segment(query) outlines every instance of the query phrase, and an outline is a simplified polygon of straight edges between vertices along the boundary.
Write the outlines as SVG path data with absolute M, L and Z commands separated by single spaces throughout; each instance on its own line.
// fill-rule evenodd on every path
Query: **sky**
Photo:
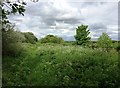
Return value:
M 26 10 L 24 14 L 26 16 L 16 15 L 12 15 L 8 18 L 12 21 L 11 22 L 16 24 L 17 29 L 23 32 L 33 32 L 35 36 L 39 39 L 44 37 L 49 34 L 55 35 L 63 38 L 64 40 L 71 41 L 75 40 L 74 37 L 74 36 L 76 33 L 76 28 L 82 24 L 90 26 L 87 28 L 90 30 L 90 34 L 89 36 L 93 39 L 91 40 L 96 40 L 101 36 L 102 32 L 106 32 L 113 40 L 118 40 L 118 4 L 117 0 L 114 0 L 114 2 L 110 0 L 99 0 L 99 2 L 95 0 L 72 0 L 43 0 L 35 3 L 30 1 L 31 0 L 25 0 L 27 3 L 26 7 L 25 5 Z

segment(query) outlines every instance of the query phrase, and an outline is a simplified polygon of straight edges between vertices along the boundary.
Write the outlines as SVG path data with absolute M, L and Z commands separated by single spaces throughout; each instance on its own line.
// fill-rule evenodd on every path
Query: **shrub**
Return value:
M 112 46 L 112 42 L 111 38 L 107 35 L 108 34 L 103 32 L 102 34 L 98 39 L 97 43 L 98 47 L 103 48 L 103 50 L 107 50 L 108 52 L 109 48 L 113 47 Z
M 4 52 L 5 55 L 10 56 L 16 57 L 22 55 L 24 51 L 24 49 L 21 44 L 22 43 L 10 43 L 9 46 L 6 46 L 7 50 L 6 48 L 6 52 Z M 3 49 L 3 51 L 4 51 L 4 50 Z
M 61 38 L 53 35 L 47 35 L 47 36 L 43 38 L 40 40 L 42 44 L 43 43 L 58 43 L 59 44 L 64 42 L 65 41 Z
M 21 34 L 25 34 L 24 35 L 26 39 L 25 42 L 34 44 L 34 43 L 38 41 L 38 40 L 34 35 L 32 32 L 26 32 Z
M 19 56 L 23 51 L 22 44 L 21 46 L 22 41 L 26 40 L 25 39 L 24 35 L 21 34 L 21 32 L 15 31 L 12 27 L 8 27 L 8 28 L 5 29 L 7 30 L 2 30 L 2 54 L 3 56 L 7 55 L 12 56 Z
M 86 44 L 86 47 L 94 49 L 97 49 L 98 48 L 97 43 L 96 41 L 90 41 L 90 42 Z
M 118 43 L 118 46 L 116 48 L 117 51 L 120 51 L 120 45 Z
M 94 50 L 80 47 L 81 46 L 64 46 L 60 44 L 48 44 L 44 45 L 44 44 L 36 48 L 34 46 L 32 49 L 33 44 L 29 44 L 28 46 L 30 47 L 28 52 L 25 58 L 24 57 L 20 64 L 16 64 L 16 63 L 17 62 L 13 60 L 15 63 L 13 64 L 12 62 L 11 64 L 7 63 L 2 66 L 4 66 L 3 71 L 4 86 L 19 86 L 17 85 L 24 86 L 77 86 L 81 88 L 118 88 L 119 86 L 119 81 L 118 62 L 118 54 L 116 51 L 110 52 L 103 52 L 98 50 Z M 11 69 L 8 68 L 10 65 Z

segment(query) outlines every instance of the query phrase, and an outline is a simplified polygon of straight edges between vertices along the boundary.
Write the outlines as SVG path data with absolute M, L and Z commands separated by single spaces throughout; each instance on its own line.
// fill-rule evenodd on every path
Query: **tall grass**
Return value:
M 118 70 L 119 72 L 118 65 L 118 53 L 114 50 L 113 50 L 109 52 L 104 52 L 101 50 L 97 50 L 99 49 L 93 50 L 88 48 L 84 48 L 79 46 L 75 46 L 71 45 L 67 46 L 62 45 L 48 44 L 38 45 L 40 44 L 32 45 L 33 44 L 28 45 L 24 44 L 24 46 L 28 46 L 26 48 L 26 52 L 24 57 L 20 57 L 21 59 L 20 63 L 15 63 L 15 61 L 11 62 L 9 65 L 15 64 L 15 67 L 9 67 L 13 69 L 5 70 L 3 72 L 4 86 L 6 85 L 10 85 L 15 86 L 13 85 L 19 86 L 17 85 L 26 86 L 78 86 L 81 88 L 107 88 L 117 88 L 120 86 L 119 83 L 119 75 Z M 7 68 L 8 64 L 3 63 L 3 69 Z M 4 58 L 7 60 L 8 60 L 8 58 Z M 9 75 L 8 73 L 9 71 Z

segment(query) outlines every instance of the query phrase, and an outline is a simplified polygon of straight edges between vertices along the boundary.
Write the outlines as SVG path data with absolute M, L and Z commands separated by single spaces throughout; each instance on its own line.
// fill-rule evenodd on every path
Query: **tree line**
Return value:
M 35 44 L 38 40 L 35 35 L 31 32 L 24 32 L 16 31 L 12 23 L 9 22 L 8 15 L 13 14 L 20 13 L 18 14 L 24 15 L 25 9 L 25 7 L 23 7 L 27 4 L 24 2 L 19 2 L 18 0 L 18 3 L 10 2 L 9 0 L 5 0 L 2 2 L 0 1 L 1 5 L 0 3 L 0 9 L 2 12 L 2 14 L 0 14 L 1 19 L 0 20 L 1 24 L 2 22 L 1 32 L 2 30 L 2 51 L 3 55 L 15 55 L 20 54 L 16 52 L 22 51 L 22 47 L 21 43 L 30 43 Z M 87 46 L 85 45 L 90 45 L 89 43 L 91 40 L 90 35 L 89 37 L 90 31 L 88 29 L 88 25 L 81 25 L 76 28 L 76 35 L 74 37 L 76 41 L 75 42 L 76 45 Z M 107 49 L 107 50 L 114 45 L 112 45 L 112 39 L 106 34 L 108 33 L 102 33 L 102 35 L 98 38 L 97 45 L 98 46 L 101 48 Z M 43 38 L 39 40 L 42 43 L 56 43 L 60 44 L 66 42 L 63 39 L 57 36 L 52 35 L 48 35 Z M 7 10 L 2 7 L 6 6 L 11 9 L 9 10 Z M 119 51 L 119 46 L 118 49 Z

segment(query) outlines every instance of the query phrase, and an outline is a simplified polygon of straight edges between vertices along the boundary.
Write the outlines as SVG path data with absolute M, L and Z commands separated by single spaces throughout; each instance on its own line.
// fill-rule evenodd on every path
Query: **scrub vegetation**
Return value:
M 3 25 L 1 29 L 2 33 L 2 85 L 3 87 L 8 86 L 52 86 L 69 87 L 74 86 L 72 87 L 87 88 L 120 88 L 120 59 L 119 61 L 120 44 L 119 46 L 120 41 L 116 41 L 111 39 L 107 34 L 108 33 L 103 33 L 98 39 L 97 41 L 92 41 L 90 37 L 89 36 L 90 32 L 88 29 L 88 25 L 81 25 L 76 28 L 76 35 L 72 35 L 75 37 L 76 41 L 66 41 L 59 37 L 54 35 L 47 35 L 43 38 L 41 39 L 37 39 L 35 35 L 33 33 L 29 32 L 21 32 L 16 30 L 14 26 L 10 23 L 7 17 L 8 15 L 18 13 L 23 15 L 25 14 L 23 14 L 25 10 L 24 5 L 26 5 L 26 3 L 17 4 L 8 2 L 5 2 L 12 7 L 12 11 L 7 11 L 4 9 L 2 9 L 3 14 L 2 15 L 2 20 L 0 20 L 1 21 Z M 5 3 L 0 2 L 2 4 L 0 8 L 3 7 Z
M 3 79 L 2 77 L 3 82 L 3 86 L 77 86 L 81 88 L 89 87 L 90 88 L 118 88 L 120 79 L 119 74 L 119 69 L 118 56 L 119 50 L 118 41 L 111 41 L 112 46 L 108 48 L 108 43 L 105 43 L 104 44 L 104 40 L 106 40 L 105 42 L 109 39 L 109 43 L 110 39 L 111 38 L 105 37 L 102 34 L 98 41 L 90 41 L 84 45 L 78 45 L 76 41 L 65 41 L 61 38 L 59 38 L 53 35 L 48 35 L 44 38 L 37 41 L 37 39 L 33 36 L 25 38 L 24 33 L 13 31 L 9 33 L 9 31 L 3 31 L 3 46 L 3 57 L 2 61 L 3 69 Z M 30 40 L 30 37 L 32 41 L 34 40 L 34 44 L 33 42 L 27 42 Z M 4 37 L 9 39 L 10 41 L 7 40 L 5 41 Z M 11 41 L 16 39 L 18 37 L 17 41 Z M 102 35 L 104 37 L 101 41 L 101 39 Z M 11 37 L 7 37 L 8 35 L 10 36 L 11 34 Z M 5 45 L 6 42 L 9 45 Z M 11 33 L 14 32 L 14 35 Z M 18 35 L 19 36 L 21 36 L 19 39 Z M 101 43 L 102 40 L 103 43 Z

